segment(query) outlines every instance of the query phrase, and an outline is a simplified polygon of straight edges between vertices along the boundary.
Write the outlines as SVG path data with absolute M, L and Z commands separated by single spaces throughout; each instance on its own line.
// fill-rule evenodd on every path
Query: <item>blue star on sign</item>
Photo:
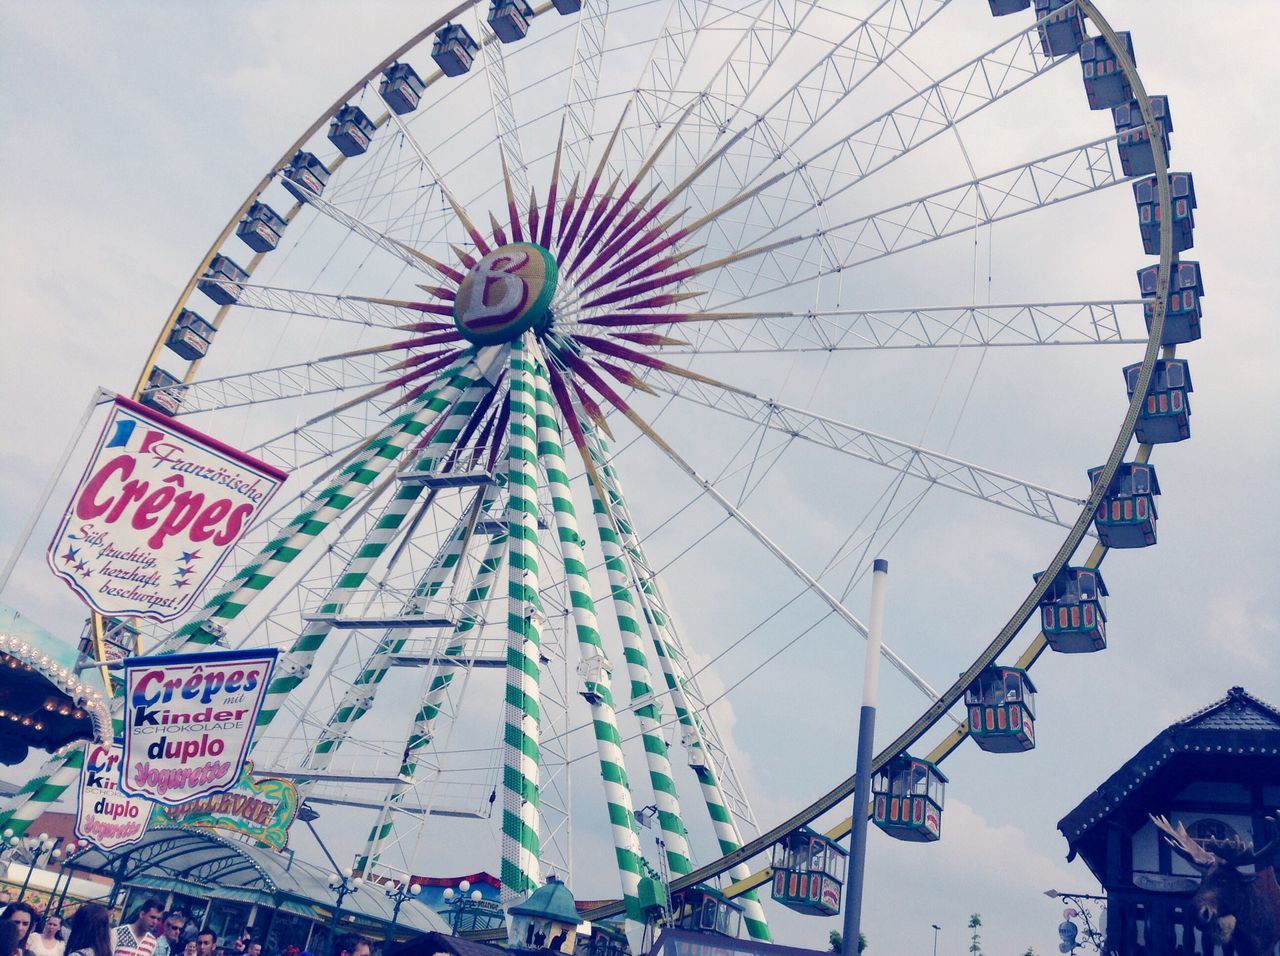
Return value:
M 190 562 L 199 559 L 199 551 L 195 552 L 183 552 L 181 557 L 177 560 L 181 562 Z
M 61 556 L 63 560 L 69 563 L 74 563 L 78 558 L 78 549 L 75 549 L 68 546 L 67 553 Z

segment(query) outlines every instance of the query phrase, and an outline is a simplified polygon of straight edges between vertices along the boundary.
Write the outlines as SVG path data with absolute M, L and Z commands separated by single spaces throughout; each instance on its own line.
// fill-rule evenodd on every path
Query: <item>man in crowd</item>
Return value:
M 157 941 L 152 956 L 181 956 L 183 949 L 183 945 L 181 941 L 183 930 L 186 924 L 186 918 L 184 914 L 175 910 L 164 917 L 162 925 L 162 932 Z
M 258 942 L 249 942 L 247 948 L 246 956 L 261 956 L 262 944 Z
M 40 935 L 33 934 L 28 938 L 27 949 L 35 956 L 63 956 L 65 949 L 65 943 L 60 937 L 60 931 L 62 927 L 61 917 L 57 915 L 50 915 L 45 917 Z
M 216 945 L 216 936 L 211 930 L 203 930 L 196 936 L 197 950 L 197 956 L 214 956 Z
M 369 939 L 355 934 L 349 934 L 338 937 L 334 950 L 337 956 L 370 956 L 371 946 Z
M 160 920 L 163 907 L 157 899 L 148 899 L 137 912 L 133 923 L 123 923 L 115 928 L 112 934 L 112 948 L 114 956 L 153 956 L 158 939 L 151 934 Z

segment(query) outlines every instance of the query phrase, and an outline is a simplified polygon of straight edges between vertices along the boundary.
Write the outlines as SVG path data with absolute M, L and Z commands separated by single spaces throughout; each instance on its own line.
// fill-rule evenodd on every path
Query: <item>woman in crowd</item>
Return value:
M 87 902 L 80 906 L 70 920 L 71 932 L 66 944 L 66 956 L 111 956 L 111 946 L 109 916 L 106 908 L 100 904 Z
M 36 914 L 34 908 L 23 900 L 8 905 L 0 916 L 0 922 L 11 923 L 17 927 L 19 934 L 19 947 L 24 953 L 28 951 L 28 940 L 36 921 Z
M 0 923 L 0 956 L 23 956 L 23 950 L 20 944 L 20 931 L 15 924 L 6 921 Z
M 35 956 L 64 956 L 65 944 L 60 937 L 62 918 L 58 915 L 46 915 L 39 934 L 33 933 L 29 935 L 27 942 L 27 949 Z

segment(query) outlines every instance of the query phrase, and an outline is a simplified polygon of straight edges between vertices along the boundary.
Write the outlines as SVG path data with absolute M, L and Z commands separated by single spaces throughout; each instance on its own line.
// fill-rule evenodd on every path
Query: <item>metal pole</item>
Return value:
M 940 926 L 937 924 L 931 924 L 931 926 L 934 931 L 933 956 L 937 956 L 937 952 L 938 934 L 940 930 Z
M 850 876 L 844 917 L 843 950 L 845 956 L 856 956 L 858 949 L 864 879 L 871 763 L 873 754 L 874 731 L 888 566 L 886 559 L 876 558 L 873 564 L 871 606 L 866 646 L 863 697 L 859 723 L 850 851 Z
M 28 888 L 34 870 L 39 863 L 40 857 L 51 852 L 56 846 L 62 842 L 62 838 L 59 837 L 53 846 L 47 847 L 43 844 L 48 841 L 42 841 L 36 844 L 28 871 L 21 888 L 18 901 L 22 901 Z
M 72 881 L 75 868 L 71 859 L 72 854 L 68 854 L 64 859 L 62 868 L 62 872 L 65 877 L 65 881 L 62 890 L 61 895 L 58 900 L 55 912 L 60 916 L 69 890 L 70 882 Z

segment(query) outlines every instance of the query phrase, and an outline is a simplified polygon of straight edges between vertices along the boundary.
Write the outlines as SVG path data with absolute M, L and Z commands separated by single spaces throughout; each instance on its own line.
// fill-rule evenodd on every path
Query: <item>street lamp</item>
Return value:
M 51 904 L 56 900 L 54 913 L 60 915 L 69 887 L 72 876 L 68 869 L 72 858 L 80 848 L 75 842 L 71 840 L 60 851 L 54 850 L 54 856 L 56 860 L 61 851 L 61 867 L 58 878 L 55 882 L 50 895 Z M 58 894 L 58 884 L 65 877 L 60 896 Z
M 34 871 L 42 855 L 56 853 L 61 854 L 57 848 L 62 843 L 62 838 L 51 839 L 47 833 L 41 833 L 38 837 L 23 841 L 25 845 L 31 854 L 31 859 L 26 876 L 22 885 L 18 901 L 23 900 Z M 18 841 L 18 837 L 14 837 L 10 841 Z M 16 842 L 12 845 L 17 846 Z
M 393 882 L 390 888 L 384 888 L 385 895 L 393 901 L 393 918 L 387 940 L 388 948 L 395 945 L 395 930 L 398 923 L 398 918 L 401 907 L 405 901 L 417 897 L 421 891 L 421 885 L 412 882 L 406 887 L 398 882 Z
M 464 879 L 460 882 L 456 891 L 452 888 L 446 888 L 443 894 L 444 901 L 450 904 L 448 911 L 450 918 L 451 933 L 458 936 L 469 916 L 471 925 L 467 928 L 473 930 L 481 928 L 479 922 L 481 913 L 487 913 L 482 892 L 478 889 L 472 889 L 470 882 Z
M 938 934 L 940 930 L 940 926 L 937 924 L 931 924 L 931 928 L 933 929 L 934 933 L 933 956 L 937 956 L 937 952 Z
M 345 868 L 341 874 L 331 873 L 328 880 L 328 886 L 336 894 L 337 900 L 329 926 L 329 944 L 331 956 L 337 956 L 336 941 L 336 933 L 342 905 L 345 898 L 359 891 L 364 882 L 362 877 L 354 875 L 352 868 Z

